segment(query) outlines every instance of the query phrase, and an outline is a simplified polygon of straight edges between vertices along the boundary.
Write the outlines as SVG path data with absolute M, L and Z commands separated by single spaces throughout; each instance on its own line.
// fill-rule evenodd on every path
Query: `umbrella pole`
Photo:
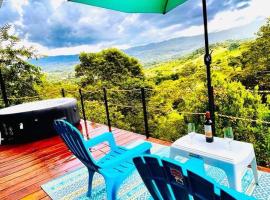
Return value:
M 215 116 L 214 111 L 215 113 L 214 101 L 213 88 L 211 82 L 211 55 L 209 51 L 209 42 L 208 38 L 207 13 L 207 9 L 206 0 L 202 0 L 203 15 L 204 27 L 205 48 L 205 51 L 204 62 L 206 66 L 207 72 L 207 79 L 208 97 L 208 108 L 210 112 L 212 121 L 213 123 L 212 130 L 213 128 L 213 135 L 215 135 Z

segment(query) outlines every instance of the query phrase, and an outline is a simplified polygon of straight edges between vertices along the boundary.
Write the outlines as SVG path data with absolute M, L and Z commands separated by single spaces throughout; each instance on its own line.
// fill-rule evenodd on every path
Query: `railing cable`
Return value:
M 261 120 L 257 119 L 252 119 L 240 117 L 230 116 L 221 114 L 217 114 L 219 117 L 226 118 L 236 121 L 237 120 L 239 120 L 253 122 L 265 124 L 270 124 L 270 122 L 268 121 Z

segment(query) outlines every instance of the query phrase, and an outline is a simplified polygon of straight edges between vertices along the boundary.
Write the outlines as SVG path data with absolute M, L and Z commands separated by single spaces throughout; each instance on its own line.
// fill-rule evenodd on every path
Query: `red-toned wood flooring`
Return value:
M 45 192 L 41 189 L 41 185 L 51 180 L 52 179 L 74 170 L 82 166 L 79 160 L 74 157 L 59 137 L 54 137 L 26 144 L 0 146 L 0 199 L 50 199 Z M 113 128 L 113 133 L 118 145 L 126 145 L 140 139 L 145 139 L 145 136 L 116 128 Z M 88 126 L 88 131 L 92 137 L 108 131 L 108 128 L 103 125 L 97 124 L 95 125 Z M 102 144 L 92 150 L 92 154 L 96 157 L 100 157 L 108 150 L 108 146 L 106 144 Z

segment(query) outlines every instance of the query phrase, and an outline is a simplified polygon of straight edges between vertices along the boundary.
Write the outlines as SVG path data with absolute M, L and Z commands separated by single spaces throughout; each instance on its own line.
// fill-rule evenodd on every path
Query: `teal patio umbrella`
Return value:
M 113 10 L 129 13 L 156 13 L 165 14 L 173 9 L 178 6 L 186 2 L 188 0 L 67 0 L 70 1 L 85 4 L 93 6 L 100 7 Z M 209 51 L 208 31 L 207 26 L 207 13 L 206 0 L 202 0 L 203 16 L 204 25 L 205 47 L 205 51 L 204 62 L 206 66 L 207 72 L 207 77 L 208 99 L 208 105 L 211 116 L 213 123 L 213 132 L 215 135 L 215 128 L 214 105 L 213 88 L 211 84 L 211 72 L 210 68 L 211 62 L 211 55 Z
M 179 5 L 180 5 L 187 1 L 188 0 L 69 0 L 67 1 L 71 1 L 90 5 L 119 11 L 129 13 L 159 13 L 164 14 L 168 12 Z

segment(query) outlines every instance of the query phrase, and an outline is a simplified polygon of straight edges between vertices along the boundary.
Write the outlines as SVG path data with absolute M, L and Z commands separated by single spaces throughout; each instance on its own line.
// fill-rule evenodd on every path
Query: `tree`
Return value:
M 6 90 L 7 97 L 11 98 L 15 98 L 27 96 L 33 96 L 37 95 L 37 93 L 34 86 L 41 83 L 41 76 L 42 76 L 40 68 L 36 67 L 24 60 L 36 57 L 33 48 L 27 48 L 20 43 L 20 39 L 17 36 L 10 34 L 11 25 L 6 25 L 0 28 L 0 69 L 3 76 L 3 80 L 6 84 L 1 86 L 2 95 L 5 95 L 5 88 Z M 20 103 L 18 102 L 12 102 L 15 103 Z
M 243 84 L 248 87 L 253 89 L 258 84 L 260 90 L 269 90 L 270 88 L 270 32 L 270 18 L 268 18 L 266 24 L 261 27 L 257 34 L 257 38 L 253 41 L 249 43 L 248 49 L 241 54 L 237 59 L 240 61 L 236 62 L 243 68 L 242 72 L 240 75 L 240 79 Z
M 91 84 L 92 85 L 97 85 L 101 83 L 104 86 L 112 87 L 110 86 L 121 86 L 127 79 L 132 78 L 137 78 L 143 80 L 144 76 L 142 72 L 142 68 L 137 59 L 129 56 L 117 49 L 113 48 L 96 53 L 81 53 L 79 57 L 80 59 L 80 64 L 76 66 L 75 70 L 76 72 L 76 76 L 81 78 L 81 85 L 84 86 Z
M 85 99 L 87 99 L 86 107 L 91 108 L 91 112 L 86 112 L 89 117 L 95 121 L 102 122 L 104 123 L 104 119 L 105 113 L 103 107 L 103 94 L 102 87 L 108 88 L 107 95 L 111 117 L 111 122 L 113 126 L 139 132 L 141 133 L 144 131 L 143 124 L 143 115 L 141 107 L 141 93 L 140 88 L 144 87 L 148 88 L 151 87 L 150 83 L 146 82 L 142 71 L 142 67 L 138 60 L 115 48 L 110 48 L 97 53 L 80 53 L 80 64 L 76 66 L 75 71 L 76 71 L 76 75 L 80 80 L 80 84 L 84 90 L 93 91 L 98 91 L 94 94 L 88 93 L 84 94 Z

